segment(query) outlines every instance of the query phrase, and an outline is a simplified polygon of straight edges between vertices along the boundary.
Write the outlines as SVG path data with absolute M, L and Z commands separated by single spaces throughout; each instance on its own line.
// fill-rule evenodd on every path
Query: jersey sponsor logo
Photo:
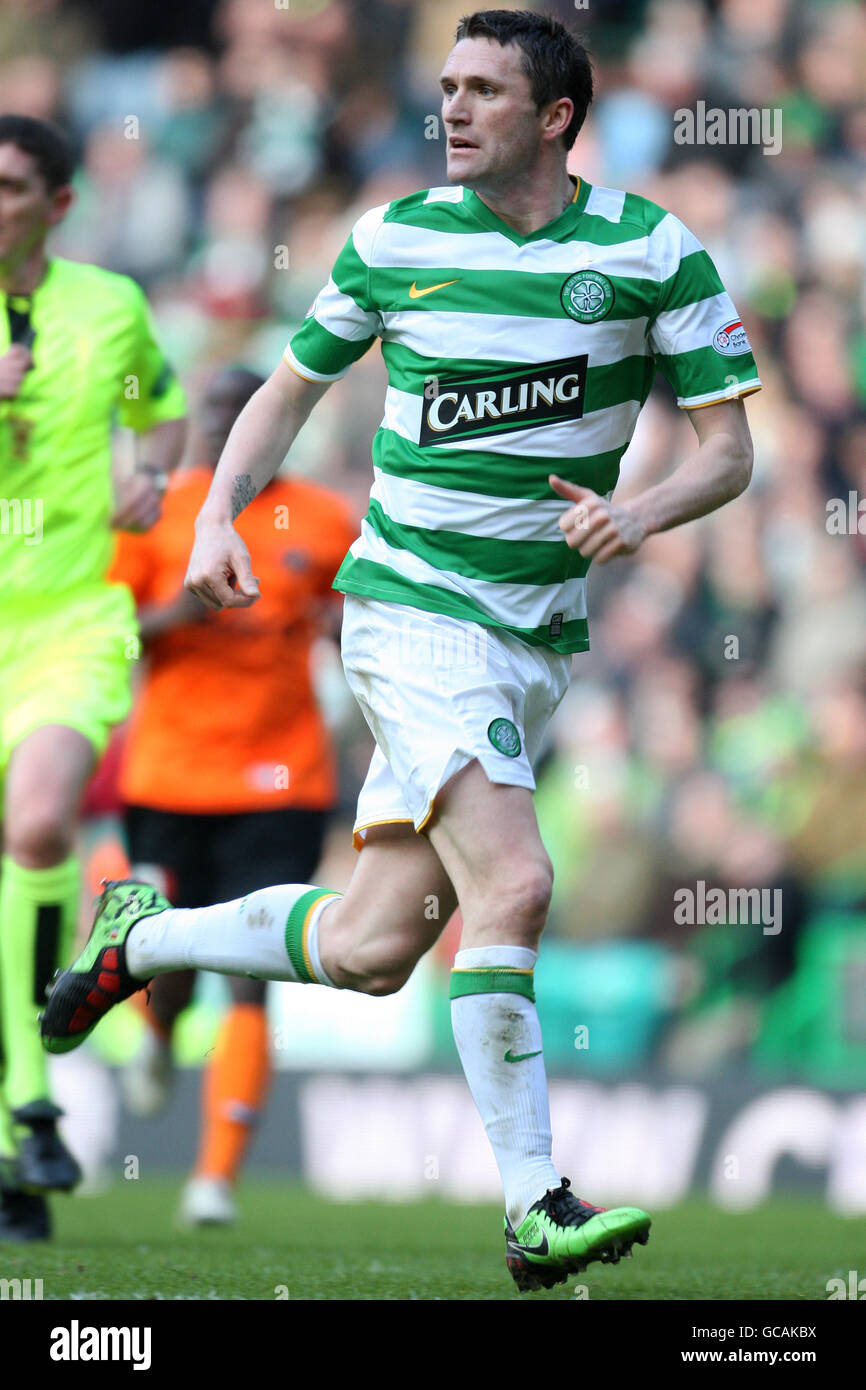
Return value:
M 723 355 L 730 356 L 739 355 L 751 351 L 750 344 L 745 330 L 740 320 L 735 320 L 722 325 L 715 333 L 712 341 L 714 349 Z
M 560 296 L 562 305 L 566 313 L 580 323 L 591 323 L 603 319 L 610 313 L 615 301 L 615 293 L 611 281 L 602 273 L 587 269 L 581 269 L 567 278 L 562 285 Z
M 409 295 L 410 299 L 416 299 L 422 297 L 440 289 L 459 282 L 459 277 L 450 281 L 419 289 L 415 280 L 409 290 Z
M 516 1063 L 533 1057 L 541 1054 L 542 1049 L 522 1054 L 513 1055 L 509 1049 L 504 1055 L 504 1061 L 507 1063 Z
M 420 446 L 442 443 L 578 419 L 583 415 L 588 356 L 584 355 L 528 366 L 524 364 L 491 372 L 474 379 L 439 377 L 437 393 L 430 399 L 424 398 L 419 439 Z
M 491 743 L 497 751 L 510 758 L 517 758 L 521 751 L 521 742 L 519 733 L 513 722 L 505 718 L 497 718 L 491 722 L 488 728 L 488 737 Z

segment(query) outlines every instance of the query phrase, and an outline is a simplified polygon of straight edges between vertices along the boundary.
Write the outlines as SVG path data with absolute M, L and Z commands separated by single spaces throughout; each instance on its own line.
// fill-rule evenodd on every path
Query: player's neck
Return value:
M 0 260 L 0 289 L 8 295 L 28 295 L 33 293 L 41 283 L 47 271 L 48 261 L 44 246 L 40 245 L 22 259 L 14 259 Z
M 535 176 L 522 174 L 507 184 L 500 182 L 488 184 L 479 182 L 474 188 L 475 193 L 493 214 L 513 228 L 520 236 L 528 236 L 557 219 L 574 199 L 575 185 L 563 165 L 552 171 L 539 171 Z

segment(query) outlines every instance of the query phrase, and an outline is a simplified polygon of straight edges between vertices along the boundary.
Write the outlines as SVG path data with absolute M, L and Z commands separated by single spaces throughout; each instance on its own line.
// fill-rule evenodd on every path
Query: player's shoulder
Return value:
M 356 248 L 364 259 L 368 259 L 376 239 L 390 228 L 402 226 L 419 226 L 431 230 L 447 226 L 455 216 L 459 218 L 465 190 L 457 185 L 441 188 L 424 188 L 369 209 L 356 219 L 353 228 L 353 240 Z
M 592 186 L 583 212 L 595 220 L 597 240 L 616 255 L 624 244 L 628 244 L 642 268 L 641 273 L 654 280 L 665 279 L 676 272 L 680 263 L 685 257 L 703 249 L 695 236 L 675 214 L 650 198 L 625 190 Z M 582 219 L 575 232 L 578 239 L 585 234 L 586 222 Z
M 441 187 L 424 188 L 394 200 L 388 206 L 383 220 L 390 222 L 411 222 L 420 215 L 428 216 L 433 209 L 439 211 L 454 210 L 463 205 L 465 189 L 458 185 L 448 185 Z
M 585 215 L 597 218 L 619 228 L 629 236 L 651 236 L 667 219 L 676 224 L 677 219 L 665 208 L 645 196 L 626 190 L 592 185 L 583 211 Z
M 96 296 L 102 300 L 109 300 L 127 305 L 131 308 L 136 307 L 142 302 L 143 290 L 132 277 L 91 263 L 81 262 L 55 257 L 51 263 L 52 284 L 65 293 L 73 292 L 85 296 Z

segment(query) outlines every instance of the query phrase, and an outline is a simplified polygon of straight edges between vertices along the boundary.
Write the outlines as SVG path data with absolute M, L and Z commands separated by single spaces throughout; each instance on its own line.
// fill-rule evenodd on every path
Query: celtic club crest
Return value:
M 513 722 L 505 718 L 497 718 L 491 722 L 488 728 L 488 738 L 497 751 L 512 759 L 518 757 L 521 751 L 521 742 L 519 733 Z
M 608 277 L 596 271 L 587 269 L 577 272 L 566 279 L 561 289 L 561 302 L 566 313 L 578 322 L 589 323 L 602 319 L 608 315 L 613 306 L 615 297 L 614 289 Z

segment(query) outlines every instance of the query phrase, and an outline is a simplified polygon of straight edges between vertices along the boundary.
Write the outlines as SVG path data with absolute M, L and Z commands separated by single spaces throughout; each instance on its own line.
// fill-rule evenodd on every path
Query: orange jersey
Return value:
M 316 609 L 340 601 L 330 589 L 334 574 L 358 531 L 350 510 L 340 495 L 305 480 L 274 480 L 243 512 L 235 525 L 251 553 L 253 573 L 260 579 L 261 597 L 251 607 L 214 613 L 203 608 L 204 620 L 187 623 L 159 636 L 147 647 L 147 671 L 132 720 L 119 778 L 123 801 L 176 812 L 217 814 L 293 806 L 326 809 L 335 796 L 335 770 L 329 740 L 314 697 L 310 667 L 311 645 L 317 632 Z M 120 536 L 110 578 L 129 584 L 140 607 L 171 602 L 181 591 L 194 539 L 194 522 L 213 480 L 210 469 L 196 468 L 174 475 L 166 492 L 162 520 L 146 534 Z

